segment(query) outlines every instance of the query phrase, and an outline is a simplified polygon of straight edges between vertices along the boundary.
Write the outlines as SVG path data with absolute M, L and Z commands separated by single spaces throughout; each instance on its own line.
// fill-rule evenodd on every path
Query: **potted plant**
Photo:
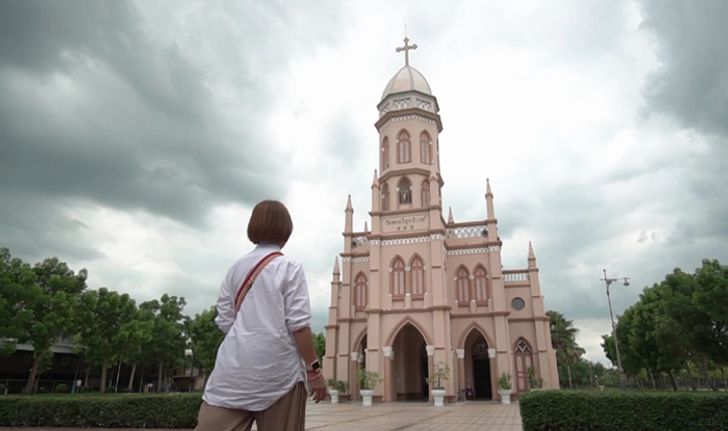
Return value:
M 543 379 L 536 376 L 536 372 L 533 366 L 529 366 L 527 370 L 529 384 L 530 390 L 541 390 L 543 383 Z
M 339 401 L 339 394 L 346 392 L 346 383 L 342 381 L 334 379 L 329 379 L 328 381 L 329 389 L 329 393 L 332 404 L 337 404 Z
M 510 374 L 502 373 L 497 382 L 498 386 L 498 392 L 500 396 L 501 400 L 501 404 L 510 404 L 511 388 L 511 378 Z
M 364 369 L 359 369 L 357 373 L 361 388 L 359 392 L 362 399 L 362 406 L 372 406 L 372 395 L 376 386 L 380 381 L 379 373 L 371 371 L 367 371 Z
M 427 379 L 427 383 L 433 385 L 432 395 L 433 397 L 435 407 L 440 407 L 444 406 L 444 397 L 446 393 L 444 389 L 444 382 L 448 380 L 450 371 L 448 365 L 440 361 L 435 367 L 433 373 L 434 374 Z

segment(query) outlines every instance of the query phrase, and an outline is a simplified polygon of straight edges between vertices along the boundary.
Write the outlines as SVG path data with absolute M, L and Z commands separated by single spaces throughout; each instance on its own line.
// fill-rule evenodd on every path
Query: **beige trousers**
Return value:
M 203 401 L 198 416 L 198 421 L 195 431 L 250 431 L 255 420 L 258 431 L 303 431 L 305 422 L 305 410 L 307 394 L 304 383 L 297 383 L 289 393 L 278 400 L 266 410 L 255 412 L 243 410 L 224 408 L 210 405 Z

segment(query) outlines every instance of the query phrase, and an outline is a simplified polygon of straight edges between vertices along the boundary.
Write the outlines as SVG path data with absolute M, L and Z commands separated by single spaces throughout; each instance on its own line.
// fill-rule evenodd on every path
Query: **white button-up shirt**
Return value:
M 260 244 L 251 252 L 244 256 L 231 267 L 221 286 L 217 306 L 216 324 L 226 335 L 218 350 L 215 366 L 206 385 L 202 399 L 210 405 L 254 411 L 264 410 L 290 391 L 297 382 L 304 381 L 304 368 L 292 333 L 310 325 L 310 307 L 307 285 L 301 264 L 283 256 L 279 256 L 267 265 L 258 276 L 244 299 L 240 310 L 236 315 L 234 307 L 235 296 L 243 281 L 253 266 L 268 254 L 280 250 L 277 245 Z

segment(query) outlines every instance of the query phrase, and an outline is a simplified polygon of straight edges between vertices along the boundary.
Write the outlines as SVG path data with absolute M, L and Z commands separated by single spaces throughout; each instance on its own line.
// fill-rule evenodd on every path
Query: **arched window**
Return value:
M 432 141 L 429 134 L 426 132 L 422 132 L 420 136 L 420 148 L 421 162 L 429 165 L 432 161 Z
M 421 188 L 421 203 L 422 207 L 426 207 L 430 205 L 430 184 L 428 180 L 424 180 L 422 183 Z
M 529 343 L 524 338 L 519 338 L 516 342 L 514 348 L 514 356 L 515 366 L 516 388 L 518 392 L 529 391 L 528 368 L 533 366 L 533 362 L 532 351 Z
M 382 184 L 381 193 L 381 210 L 384 211 L 388 211 L 390 206 L 390 198 L 389 189 L 387 183 Z
M 487 274 L 484 268 L 480 264 L 475 270 L 474 274 L 475 284 L 475 299 L 478 304 L 486 304 L 488 299 L 487 294 Z
M 425 280 L 424 265 L 421 259 L 416 255 L 412 260 L 410 264 L 411 270 L 411 286 L 412 296 L 415 298 L 419 297 L 423 297 L 425 292 Z
M 380 171 L 384 171 L 385 169 L 389 167 L 389 141 L 387 137 L 385 137 L 382 143 L 381 149 L 380 166 Z
M 468 270 L 464 267 L 460 267 L 457 271 L 456 276 L 456 294 L 457 300 L 460 306 L 465 306 L 469 305 L 470 297 L 469 274 Z
M 411 144 L 410 135 L 404 130 L 399 133 L 397 140 L 398 154 L 398 163 L 407 163 L 411 161 Z
M 364 310 L 367 304 L 367 278 L 363 273 L 359 273 L 355 279 L 354 290 L 354 304 L 356 310 Z
M 392 291 L 393 297 L 403 297 L 405 294 L 405 265 L 403 260 L 399 256 L 393 261 L 392 268 Z
M 397 187 L 398 199 L 399 204 L 412 204 L 412 187 L 411 183 L 409 179 L 404 176 L 398 183 Z

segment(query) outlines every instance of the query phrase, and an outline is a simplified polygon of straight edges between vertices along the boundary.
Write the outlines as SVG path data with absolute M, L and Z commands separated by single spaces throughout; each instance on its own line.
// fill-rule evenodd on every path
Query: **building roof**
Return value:
M 382 100 L 391 94 L 400 93 L 410 91 L 417 91 L 428 95 L 432 95 L 431 89 L 427 81 L 420 71 L 409 65 L 405 65 L 391 78 L 382 95 Z

